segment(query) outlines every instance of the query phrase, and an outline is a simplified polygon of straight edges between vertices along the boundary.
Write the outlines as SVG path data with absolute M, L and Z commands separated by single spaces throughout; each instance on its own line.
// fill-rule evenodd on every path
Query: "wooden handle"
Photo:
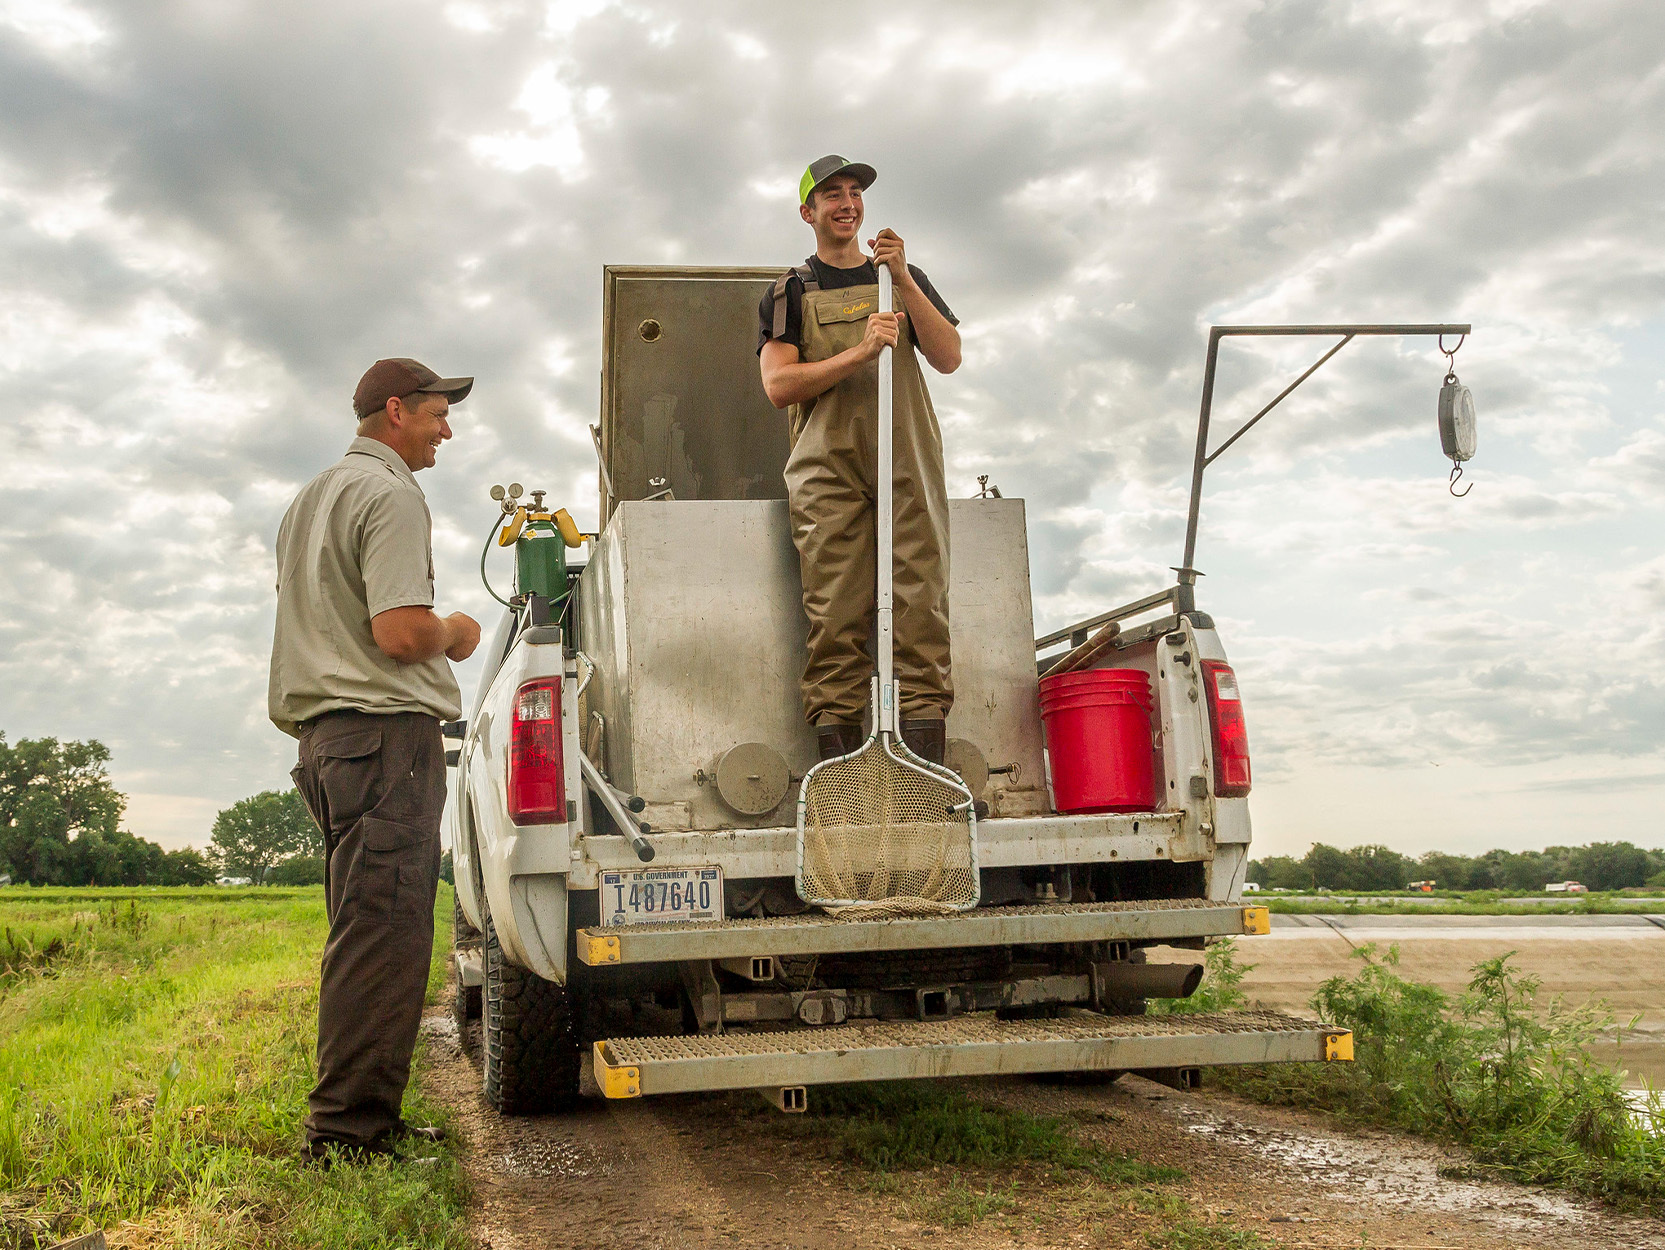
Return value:
M 1085 642 L 1068 652 L 1049 668 L 1043 676 L 1052 676 L 1075 671 L 1086 667 L 1095 661 L 1108 649 L 1121 632 L 1119 622 L 1111 621 L 1100 628 Z

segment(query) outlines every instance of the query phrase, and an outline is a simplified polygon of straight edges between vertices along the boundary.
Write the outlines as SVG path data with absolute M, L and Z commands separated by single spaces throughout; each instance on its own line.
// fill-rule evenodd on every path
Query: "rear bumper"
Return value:
M 578 959 L 591 966 L 731 958 L 758 955 L 790 956 L 853 951 L 894 951 L 963 947 L 1109 941 L 1160 941 L 1209 936 L 1264 934 L 1270 930 L 1266 907 L 1191 900 L 992 907 L 951 916 L 860 921 L 819 914 L 773 918 L 584 928 L 577 932 Z
M 607 1098 L 626 1098 L 673 1093 L 899 1079 L 1075 1071 L 1139 1070 L 1291 1062 L 1343 1061 L 1352 1059 L 1351 1032 L 1273 1012 L 1117 1017 L 1078 1010 L 1053 1020 L 999 1021 L 990 1013 L 937 1022 L 888 1023 L 772 1032 L 604 1040 L 594 1043 L 594 1078 Z
M 983 868 L 1168 859 L 1183 862 L 1205 859 L 1214 854 L 1214 841 L 1181 811 L 1124 815 L 1045 816 L 983 820 L 977 824 L 978 863 Z M 797 831 L 791 826 L 694 832 L 656 832 L 648 836 L 655 849 L 654 868 L 720 865 L 728 879 L 795 876 Z M 582 837 L 574 848 L 569 878 L 574 889 L 596 888 L 600 871 L 643 867 L 621 836 Z

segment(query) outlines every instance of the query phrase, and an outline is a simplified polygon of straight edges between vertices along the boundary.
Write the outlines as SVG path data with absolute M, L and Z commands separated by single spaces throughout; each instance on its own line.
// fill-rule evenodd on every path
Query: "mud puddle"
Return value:
M 1429 1250 L 1463 1246 L 1665 1250 L 1665 1221 L 1625 1216 L 1564 1191 L 1450 1175 L 1470 1163 L 1466 1153 L 1386 1131 L 1339 1129 L 1318 1115 L 1248 1103 L 1216 1089 L 1182 1093 L 1132 1076 L 1108 1087 L 1060 1088 L 1027 1081 L 974 1082 L 978 1096 L 1038 1113 L 1064 1114 L 1089 1125 L 1103 1144 L 1187 1171 L 1186 1189 L 1195 1207 L 1286 1246 L 1323 1250 L 1351 1246 Z
M 1451 1179 L 1440 1170 L 1463 1166 L 1460 1156 L 1442 1154 L 1399 1137 L 1351 1137 L 1271 1127 L 1202 1106 L 1177 1103 L 1168 1111 L 1189 1133 L 1251 1153 L 1294 1172 L 1319 1195 L 1343 1201 L 1362 1201 L 1420 1212 L 1434 1210 L 1475 1216 L 1509 1232 L 1541 1231 L 1549 1227 L 1611 1222 L 1612 1216 L 1552 1192 L 1499 1183 Z
M 1435 1213 L 1503 1234 L 1511 1244 L 1612 1244 L 1665 1250 L 1665 1222 L 1622 1215 L 1591 1201 L 1562 1191 L 1501 1181 L 1469 1179 L 1459 1175 L 1470 1163 L 1467 1153 L 1406 1136 L 1374 1130 L 1333 1131 L 1311 1116 L 1242 1102 L 1225 1094 L 1175 1095 L 1164 1102 L 1162 1110 L 1190 1136 L 1215 1143 L 1278 1172 L 1298 1177 L 1300 1185 L 1318 1198 L 1371 1212 L 1398 1212 L 1401 1224 L 1413 1224 Z

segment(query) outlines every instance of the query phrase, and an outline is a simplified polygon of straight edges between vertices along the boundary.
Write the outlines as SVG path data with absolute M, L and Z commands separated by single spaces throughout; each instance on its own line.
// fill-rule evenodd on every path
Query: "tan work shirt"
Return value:
M 413 664 L 398 663 L 376 645 L 370 619 L 391 608 L 434 605 L 430 512 L 411 471 L 393 449 L 374 439 L 355 438 L 343 458 L 303 487 L 284 517 L 277 539 L 277 610 L 268 699 L 270 720 L 286 733 L 299 737 L 299 724 L 331 710 L 354 709 L 375 714 L 422 712 L 447 720 L 461 716 L 460 690 L 444 656 Z

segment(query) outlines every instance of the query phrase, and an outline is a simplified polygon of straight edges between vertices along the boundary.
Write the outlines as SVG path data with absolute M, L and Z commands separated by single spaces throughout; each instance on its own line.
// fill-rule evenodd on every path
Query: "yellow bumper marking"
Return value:
M 1354 1043 L 1352 1031 L 1326 1034 L 1323 1058 L 1327 1061 L 1338 1061 L 1349 1062 L 1354 1060 Z
M 639 1067 L 631 1065 L 612 1065 L 604 1041 L 594 1043 L 594 1070 L 603 1093 L 607 1099 L 621 1099 L 639 1097 L 641 1093 Z
M 1242 911 L 1243 934 L 1248 935 L 1264 935 L 1270 933 L 1270 910 L 1264 906 L 1245 906 Z
M 593 966 L 618 963 L 621 961 L 620 939 L 616 936 L 598 937 L 591 934 L 587 931 L 582 931 L 578 949 L 579 958 L 586 964 Z

